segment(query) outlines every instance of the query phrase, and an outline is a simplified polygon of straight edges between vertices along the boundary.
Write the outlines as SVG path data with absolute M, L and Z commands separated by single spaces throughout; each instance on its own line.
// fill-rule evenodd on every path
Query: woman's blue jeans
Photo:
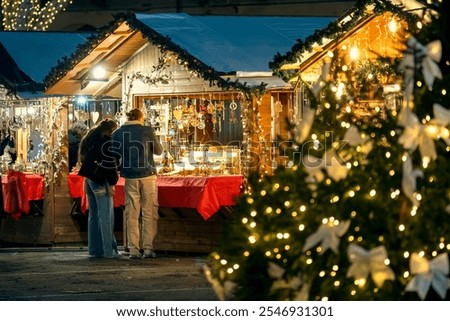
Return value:
M 88 252 L 90 256 L 97 257 L 106 257 L 110 258 L 117 255 L 117 243 L 114 234 L 114 211 L 112 194 L 107 182 L 103 185 L 98 184 L 88 178 L 85 178 L 85 190 L 87 195 L 89 212 L 88 215 Z

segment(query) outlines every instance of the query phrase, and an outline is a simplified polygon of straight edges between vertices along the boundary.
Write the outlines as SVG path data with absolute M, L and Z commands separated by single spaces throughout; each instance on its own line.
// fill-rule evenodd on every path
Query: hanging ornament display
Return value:
M 98 111 L 95 111 L 91 112 L 91 119 L 94 124 L 96 124 L 99 118 L 100 114 Z
M 234 124 L 237 123 L 237 118 L 236 114 L 237 106 L 236 101 L 235 103 L 234 99 L 233 99 L 229 106 L 230 112 L 230 123 Z

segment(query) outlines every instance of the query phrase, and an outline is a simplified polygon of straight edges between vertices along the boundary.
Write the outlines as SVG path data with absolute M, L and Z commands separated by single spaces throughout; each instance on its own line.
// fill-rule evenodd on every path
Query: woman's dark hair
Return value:
M 106 119 L 104 120 L 102 120 L 96 127 L 96 128 L 98 131 L 99 137 L 111 136 L 114 130 L 116 130 L 118 126 L 116 122 L 112 120 Z
M 111 138 L 113 131 L 117 129 L 118 125 L 115 121 L 106 119 L 100 122 L 97 126 L 91 128 L 88 132 L 83 138 L 80 143 L 79 150 L 79 159 L 82 163 L 87 154 L 90 150 L 95 144 L 95 142 L 104 141 L 105 138 Z
M 142 118 L 143 118 L 143 114 L 141 110 L 135 108 L 131 110 L 126 113 L 127 119 L 130 121 L 138 120 Z

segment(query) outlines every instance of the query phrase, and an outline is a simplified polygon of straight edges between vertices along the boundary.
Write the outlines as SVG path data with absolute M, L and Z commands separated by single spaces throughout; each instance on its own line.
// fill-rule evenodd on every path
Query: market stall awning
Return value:
M 205 80 L 226 82 L 224 75 L 235 75 L 237 71 L 254 72 L 270 72 L 268 63 L 276 53 L 288 51 L 298 39 L 305 37 L 329 23 L 334 18 L 322 17 L 254 17 L 232 16 L 190 16 L 179 12 L 179 14 L 139 14 L 121 17 L 92 37 L 86 44 L 57 66 L 46 76 L 47 94 L 104 95 L 119 95 L 121 78 L 119 67 L 146 45 L 151 44 L 179 55 L 189 63 L 189 68 L 198 72 Z M 103 79 L 95 79 L 92 75 L 92 69 L 101 64 L 105 71 Z
M 48 32 L 5 32 L 0 32 L 0 49 L 2 57 L 1 64 L 1 76 L 12 85 L 22 97 L 28 95 L 42 95 L 44 87 L 44 78 L 55 64 L 68 53 L 73 52 L 78 45 L 86 41 L 88 34 L 74 33 Z M 17 70 L 20 70 L 20 77 L 11 78 L 13 74 L 18 75 Z M 7 55 L 13 60 L 7 63 L 5 56 Z

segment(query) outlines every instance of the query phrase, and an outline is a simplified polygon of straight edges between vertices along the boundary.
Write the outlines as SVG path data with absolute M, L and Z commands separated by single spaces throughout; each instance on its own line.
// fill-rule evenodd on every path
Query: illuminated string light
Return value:
M 45 31 L 55 19 L 56 15 L 65 10 L 74 0 L 56 0 L 48 1 L 45 5 L 41 7 L 40 0 L 29 0 L 31 1 L 15 0 L 13 1 L 1 0 L 3 16 L 2 22 L 4 30 L 11 31 L 16 30 Z

